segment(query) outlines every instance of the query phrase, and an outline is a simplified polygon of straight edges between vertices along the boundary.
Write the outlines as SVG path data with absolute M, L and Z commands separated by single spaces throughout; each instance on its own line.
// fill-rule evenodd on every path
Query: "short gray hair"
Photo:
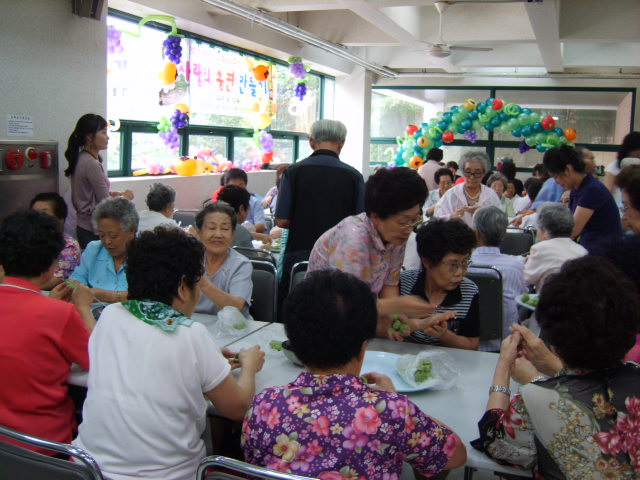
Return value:
M 574 226 L 574 219 L 572 214 L 565 206 L 560 203 L 552 202 L 546 202 L 537 209 L 537 229 L 545 232 L 550 238 L 567 237 L 571 236 Z
M 146 204 L 151 211 L 160 212 L 165 210 L 170 205 L 175 202 L 176 194 L 175 190 L 171 186 L 161 183 L 153 183 L 150 188 L 146 198 Z
M 508 224 L 508 219 L 506 214 L 499 208 L 495 206 L 490 206 L 478 209 L 473 216 L 473 226 L 479 233 L 482 238 L 484 244 L 488 246 L 495 247 L 499 246 L 505 235 Z
M 506 191 L 509 181 L 506 176 L 499 172 L 494 172 L 488 179 L 486 185 L 490 187 L 495 181 L 501 181 L 503 184 L 505 192 Z
M 319 143 L 326 141 L 339 143 L 345 141 L 347 133 L 347 128 L 342 122 L 328 119 L 322 119 L 313 123 L 310 130 L 310 137 L 315 141 Z
M 124 197 L 105 198 L 98 204 L 93 213 L 92 218 L 96 226 L 101 219 L 110 219 L 119 222 L 121 228 L 126 231 L 132 230 L 137 232 L 139 220 L 138 214 L 133 203 Z
M 490 167 L 489 159 L 485 151 L 481 150 L 474 150 L 463 153 L 459 160 L 460 170 L 464 171 L 466 164 L 472 162 L 481 163 L 483 167 L 485 173 L 489 171 Z

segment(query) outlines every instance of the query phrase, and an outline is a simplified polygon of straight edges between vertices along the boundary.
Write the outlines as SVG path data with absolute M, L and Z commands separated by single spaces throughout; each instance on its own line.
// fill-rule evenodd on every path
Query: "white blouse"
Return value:
M 464 191 L 464 184 L 460 184 L 451 188 L 442 196 L 435 209 L 434 216 L 436 217 L 449 219 L 461 205 L 467 206 L 468 204 Z M 477 205 L 480 207 L 495 206 L 501 209 L 501 203 L 500 199 L 494 191 L 488 187 L 481 184 L 480 196 Z M 472 228 L 472 223 L 473 213 L 465 212 L 461 219 Z

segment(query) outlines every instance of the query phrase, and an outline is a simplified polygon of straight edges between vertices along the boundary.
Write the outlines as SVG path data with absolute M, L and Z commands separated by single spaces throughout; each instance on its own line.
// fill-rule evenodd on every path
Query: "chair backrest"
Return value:
M 222 456 L 211 456 L 205 458 L 200 464 L 197 471 L 196 480 L 245 480 L 248 478 L 269 479 L 292 480 L 313 480 L 310 478 L 268 469 L 267 468 L 253 465 L 237 460 Z
M 289 292 L 291 292 L 295 286 L 303 280 L 306 274 L 309 263 L 308 261 L 302 261 L 304 262 L 299 262 L 293 265 L 291 272 L 290 279 Z
M 485 266 L 473 264 L 465 276 L 478 285 L 479 293 L 480 325 L 480 340 L 483 341 L 497 339 L 502 339 L 503 329 L 503 293 L 502 276 L 500 272 L 497 268 L 490 266 Z
M 267 322 L 275 322 L 277 318 L 277 300 L 278 296 L 277 289 L 278 285 L 277 270 L 274 264 L 268 261 L 258 260 L 251 260 L 253 268 L 252 279 L 253 284 L 252 299 L 250 310 L 251 314 L 255 320 Z
M 84 450 L 75 446 L 51 441 L 21 433 L 0 425 L 0 479 L 38 480 L 103 480 L 102 475 L 98 466 L 94 459 Z M 42 448 L 73 457 L 75 461 L 73 462 L 59 458 L 52 457 L 6 442 L 6 437 L 26 445 Z
M 174 211 L 172 217 L 181 227 L 194 226 L 195 228 L 195 218 L 199 210 L 191 209 L 178 209 Z
M 531 230 L 519 229 L 514 229 L 510 228 L 507 231 L 500 245 L 500 251 L 505 254 L 514 255 L 525 255 L 529 253 L 531 247 L 534 243 L 535 239 L 535 234 Z
M 276 265 L 276 260 L 273 254 L 269 250 L 251 248 L 247 247 L 233 246 L 232 248 L 238 252 L 242 254 L 251 260 L 268 261 Z

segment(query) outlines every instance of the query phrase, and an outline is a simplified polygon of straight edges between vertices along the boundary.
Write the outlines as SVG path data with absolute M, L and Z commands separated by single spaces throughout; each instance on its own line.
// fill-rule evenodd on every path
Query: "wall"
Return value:
M 14 140 L 24 139 L 57 141 L 59 145 L 59 156 L 62 160 L 59 174 L 61 191 L 68 189 L 68 182 L 62 172 L 66 166 L 63 155 L 68 138 L 80 116 L 89 112 L 106 115 L 106 5 L 101 21 L 79 17 L 72 14 L 70 0 L 33 0 L 23 1 L 9 0 L 0 2 L 0 17 L 2 24 L 0 31 L 0 86 L 0 138 Z M 33 116 L 34 137 L 8 137 L 6 119 L 7 113 Z

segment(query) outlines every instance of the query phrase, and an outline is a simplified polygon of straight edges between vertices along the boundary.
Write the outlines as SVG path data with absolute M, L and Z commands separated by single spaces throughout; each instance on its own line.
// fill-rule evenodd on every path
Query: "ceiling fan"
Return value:
M 430 48 L 427 50 L 430 55 L 440 58 L 445 58 L 450 56 L 453 50 L 478 51 L 490 51 L 494 49 L 490 47 L 474 47 L 458 45 L 450 45 L 444 42 L 442 34 L 442 22 L 443 14 L 449 7 L 451 3 L 443 1 L 434 2 L 434 4 L 439 14 L 439 28 L 438 39 L 435 43 L 420 41 L 422 43 L 430 44 Z

